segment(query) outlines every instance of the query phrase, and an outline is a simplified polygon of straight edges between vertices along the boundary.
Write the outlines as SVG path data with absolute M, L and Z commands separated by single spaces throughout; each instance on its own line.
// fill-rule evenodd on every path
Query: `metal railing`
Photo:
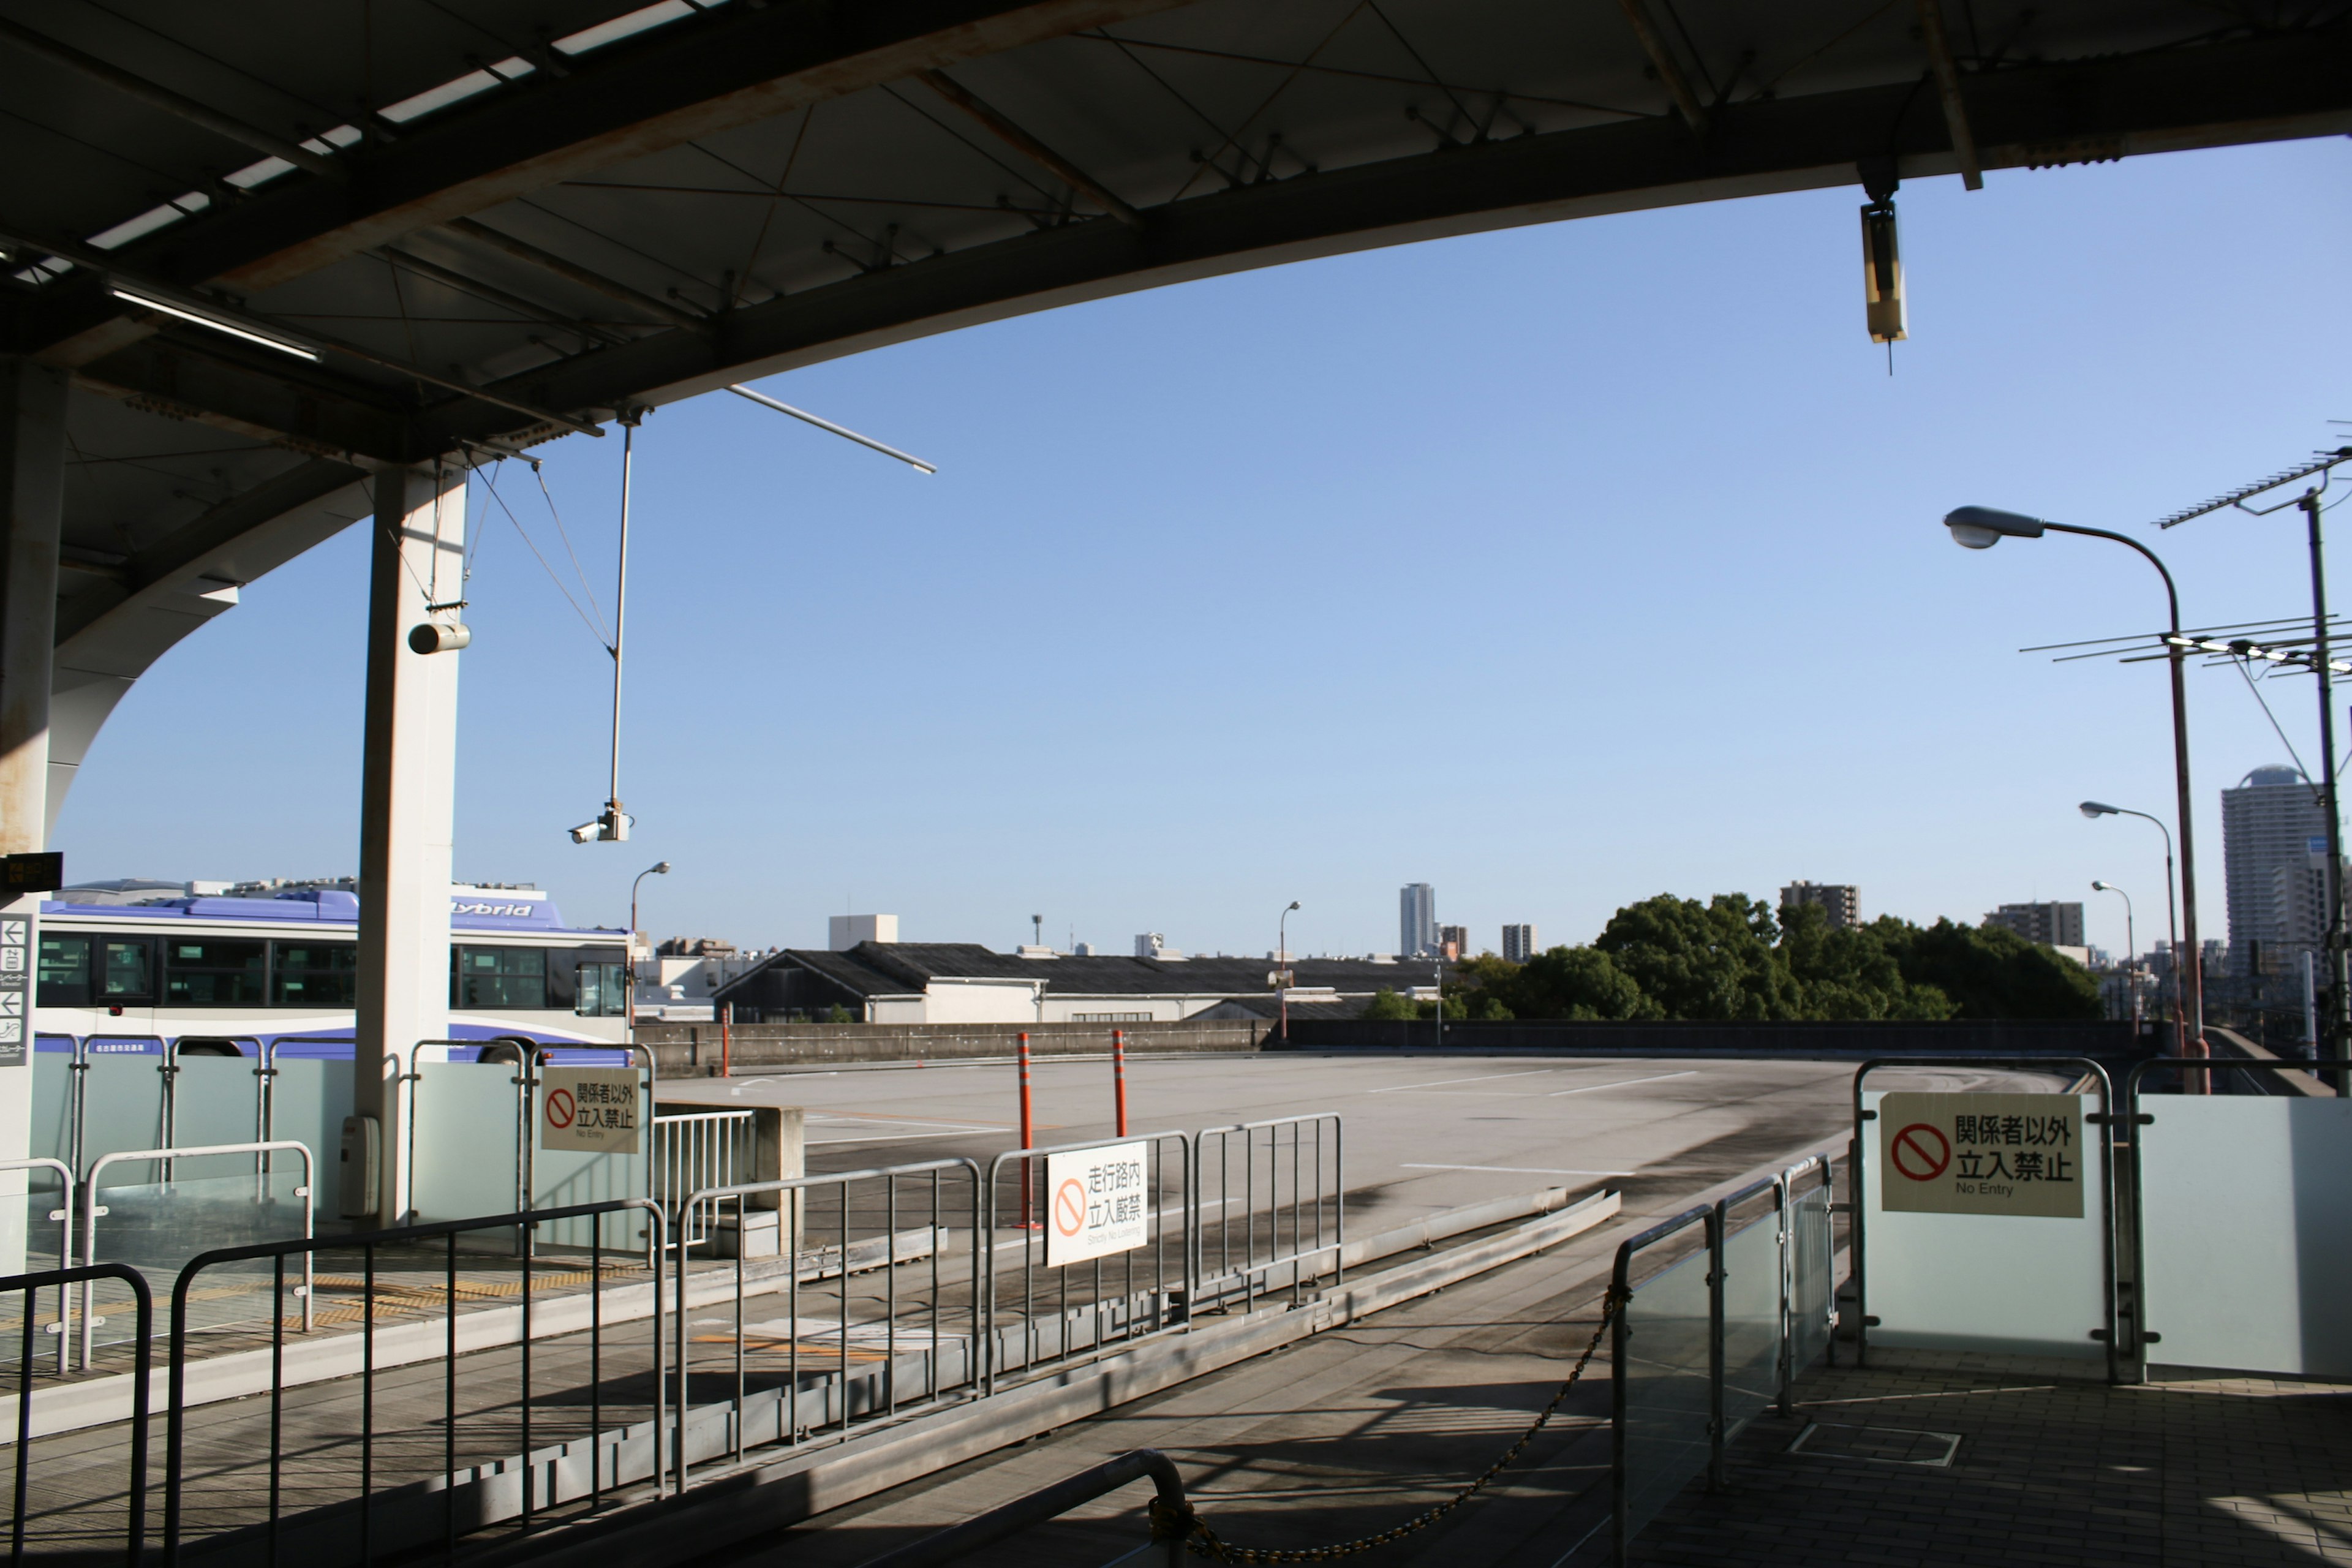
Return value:
M 174 1168 L 178 1160 L 250 1153 L 264 1157 L 276 1152 L 297 1152 L 302 1157 L 303 1179 L 290 1194 L 302 1200 L 302 1241 L 306 1246 L 314 1234 L 315 1162 L 310 1150 L 297 1140 L 120 1152 L 100 1156 L 84 1173 L 79 1184 L 82 1213 L 81 1236 L 85 1268 L 97 1267 L 98 1220 L 110 1214 L 110 1205 L 99 1204 L 100 1175 L 108 1165 L 119 1162 L 155 1162 L 167 1173 Z M 80 1322 L 80 1365 L 86 1372 L 93 1363 L 95 1331 L 106 1320 L 96 1312 L 95 1283 L 84 1285 Z M 304 1278 L 298 1292 L 302 1304 L 302 1332 L 313 1328 L 311 1277 L 306 1252 Z M 255 1204 L 271 1201 L 267 1170 L 253 1174 Z M 176 1184 L 168 1176 L 160 1185 L 168 1188 Z M 183 1329 L 175 1317 L 174 1334 Z M 118 1195 L 131 1189 L 115 1188 Z
M 724 1455 L 740 1464 L 750 1448 L 794 1445 L 937 1403 L 959 1390 L 981 1394 L 990 1358 L 977 1298 L 985 1262 L 982 1177 L 976 1161 L 954 1158 L 928 1163 L 699 1189 L 687 1196 L 683 1224 L 713 1229 L 731 1204 L 737 1226 L 732 1286 L 731 1384 L 721 1422 L 694 1419 L 688 1281 L 682 1247 L 677 1278 L 677 1486 L 685 1490 L 694 1459 Z M 781 1327 L 746 1323 L 747 1258 L 753 1249 L 752 1215 L 772 1213 L 785 1316 Z M 862 1271 L 881 1275 L 881 1316 L 853 1319 L 850 1276 Z M 823 1352 L 827 1326 L 803 1320 L 803 1289 L 834 1280 L 830 1356 Z M 949 1184 L 960 1173 L 966 1186 L 956 1215 L 968 1225 L 964 1267 L 942 1266 L 951 1240 Z M 899 1267 L 918 1261 L 929 1265 L 902 1315 Z M 755 1353 L 767 1363 L 761 1372 L 783 1374 L 781 1385 L 751 1394 L 748 1382 Z M 831 1246 L 809 1248 L 803 1241 L 830 1228 Z M 942 1331 L 960 1318 L 963 1334 Z M 803 1340 L 818 1342 L 804 1362 Z
M 131 1374 L 127 1477 L 122 1532 L 127 1568 L 140 1568 L 145 1547 L 152 1299 L 145 1279 L 136 1270 L 117 1263 L 54 1269 L 0 1279 L 0 1298 L 14 1293 L 22 1296 L 23 1321 L 17 1365 L 13 1500 L 10 1531 L 10 1562 L 20 1564 L 26 1554 L 30 1500 L 28 1485 L 33 1445 L 35 1332 L 34 1303 L 41 1290 L 58 1289 L 61 1299 L 77 1284 L 87 1289 L 99 1279 L 115 1279 L 126 1285 L 134 1296 L 137 1351 Z
M 711 1234 L 702 1220 L 707 1211 L 686 1203 L 692 1194 L 733 1186 L 754 1180 L 759 1111 L 746 1109 L 655 1116 L 651 1124 L 652 1146 L 648 1193 L 669 1213 L 671 1244 L 682 1249 L 706 1245 Z
M 1141 1203 L 1149 1241 L 1110 1256 L 1116 1280 L 1107 1281 L 1104 1258 L 1052 1265 L 1046 1226 L 1054 1224 L 1055 1195 L 1046 1191 L 1053 1156 L 1093 1152 L 1110 1145 L 1101 1140 L 1045 1148 L 1008 1150 L 995 1156 L 987 1168 L 982 1300 L 985 1390 L 992 1391 L 999 1374 L 1015 1368 L 1031 1371 L 1186 1323 L 1197 1300 L 1198 1210 L 1192 1139 L 1181 1131 L 1134 1134 L 1118 1142 L 1146 1145 L 1146 1168 Z M 1002 1252 L 1009 1250 L 1020 1305 L 1018 1348 L 997 1333 Z M 1172 1250 L 1168 1222 L 1172 1213 L 1180 1224 Z M 1050 1314 L 1051 1334 L 1046 1333 L 1041 1310 Z M 1138 1262 L 1146 1262 L 1145 1279 L 1138 1280 Z M 1013 1234 L 1000 1241 L 1000 1227 Z
M 59 1271 L 74 1267 L 73 1241 L 74 1179 L 72 1169 L 62 1161 L 44 1156 L 0 1161 L 0 1172 L 45 1170 L 56 1172 L 61 1186 L 58 1205 L 46 1217 L 59 1226 L 57 1257 Z M 58 1375 L 66 1375 L 71 1368 L 70 1294 L 67 1286 L 59 1284 L 55 1315 L 47 1331 L 57 1339 Z M 25 1302 L 28 1326 L 32 1320 L 32 1298 L 28 1295 Z M 28 1201 L 28 1220 L 32 1195 L 29 1188 L 24 1195 Z
M 1717 1205 L 1696 1205 L 1629 1238 L 1617 1249 L 1611 1289 L 1619 1306 L 1612 1334 L 1612 1526 L 1617 1563 L 1625 1563 L 1629 1543 L 1675 1490 L 1712 1463 L 1715 1426 L 1712 1413 L 1720 1402 L 1721 1356 L 1715 1274 L 1720 1249 L 1720 1212 Z M 1643 1331 L 1634 1311 L 1642 1297 L 1631 1281 L 1634 1258 L 1642 1252 L 1696 1226 L 1705 1227 L 1705 1247 L 1643 1282 L 1654 1300 L 1671 1295 L 1680 1312 L 1661 1312 L 1655 1330 L 1664 1344 L 1649 1359 L 1666 1384 L 1654 1414 L 1635 1408 L 1633 1342 Z M 1689 1320 L 1693 1312 L 1687 1271 L 1695 1263 L 1704 1270 L 1705 1396 L 1693 1398 Z M 1685 1325 L 1677 1335 L 1670 1326 L 1678 1319 Z
M 1305 1281 L 1328 1267 L 1336 1279 L 1344 1279 L 1344 1126 L 1339 1113 L 1309 1113 L 1202 1131 L 1195 1139 L 1195 1184 L 1201 1193 L 1194 1271 L 1201 1306 L 1212 1305 L 1237 1289 L 1248 1305 L 1263 1289 L 1277 1288 L 1273 1274 L 1286 1269 L 1294 1300 L 1300 1300 Z
M 206 1272 L 238 1263 L 268 1262 L 273 1274 L 266 1480 L 210 1459 L 204 1473 L 241 1507 L 267 1498 L 260 1524 L 224 1528 L 205 1545 L 244 1535 L 271 1561 L 317 1561 L 354 1535 L 360 1562 L 435 1546 L 452 1556 L 461 1535 L 515 1519 L 527 1530 L 535 1513 L 566 1503 L 600 1507 L 609 1490 L 649 1476 L 666 1494 L 664 1458 L 674 1436 L 667 1407 L 661 1249 L 656 1247 L 650 1291 L 651 1422 L 606 1432 L 604 1218 L 642 1209 L 658 1235 L 663 1215 L 648 1199 L 630 1199 L 423 1225 L 329 1238 L 314 1237 L 215 1249 L 191 1259 L 173 1284 L 167 1385 L 163 1555 L 167 1568 L 178 1565 L 189 1532 L 190 1450 L 186 1423 L 190 1300 Z M 467 1394 L 476 1403 L 473 1465 L 460 1464 L 460 1289 L 457 1239 L 462 1234 L 584 1219 L 590 1226 L 586 1321 L 572 1329 L 536 1323 L 535 1258 L 526 1250 L 520 1262 L 519 1389 L 511 1408 L 486 1394 L 481 1355 L 506 1341 L 472 1333 Z M 284 1350 L 288 1259 L 299 1257 L 308 1279 L 315 1252 L 327 1247 L 361 1253 L 356 1495 L 322 1505 L 319 1494 L 335 1489 L 326 1458 L 348 1456 L 351 1433 L 321 1435 L 314 1411 L 299 1441 L 305 1508 L 290 1520 L 284 1507 L 288 1479 Z M 378 1315 L 394 1304 L 413 1310 L 420 1298 L 438 1298 L 445 1337 L 436 1356 L 406 1343 L 402 1363 L 440 1362 L 440 1419 L 422 1422 L 413 1403 L 398 1412 L 394 1432 L 378 1432 Z M 551 1331 L 587 1332 L 585 1432 L 548 1450 L 533 1376 L 534 1342 Z M 379 1277 L 386 1263 L 411 1276 L 437 1262 L 439 1291 Z M 417 1435 L 439 1426 L 437 1463 L 420 1465 Z M 383 1485 L 387 1463 L 412 1473 L 404 1484 Z M 576 1417 L 581 1401 L 568 1389 L 559 1407 Z

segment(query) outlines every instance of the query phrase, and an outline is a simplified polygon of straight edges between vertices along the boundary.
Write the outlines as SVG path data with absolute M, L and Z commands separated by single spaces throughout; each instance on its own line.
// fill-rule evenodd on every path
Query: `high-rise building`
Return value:
M 1505 924 L 1502 929 L 1502 956 L 1508 962 L 1521 963 L 1528 963 L 1537 950 L 1537 927 L 1531 923 Z
M 2084 905 L 2078 902 L 2037 902 L 2005 904 L 1984 917 L 1984 924 L 2004 927 L 2032 942 L 2061 947 L 2084 946 L 2083 934 Z
M 1810 904 L 1822 908 L 1825 912 L 1828 927 L 1833 931 L 1860 925 L 1858 889 L 1855 885 L 1821 884 L 1801 880 L 1784 887 L 1780 893 L 1780 908 L 1785 910 L 1794 905 Z
M 1442 925 L 1437 930 L 1438 950 L 1442 955 L 1451 960 L 1458 960 L 1469 955 L 1469 940 L 1466 927 L 1453 925 Z
M 1400 952 L 1408 956 L 1432 955 L 1438 950 L 1433 887 L 1428 883 L 1417 883 L 1405 885 L 1401 890 L 1401 926 Z
M 2283 765 L 2252 769 L 2237 787 L 2221 791 L 2229 951 L 2238 972 L 2248 972 L 2262 952 L 2288 942 L 2281 923 L 2277 882 L 2281 868 L 2301 868 L 2314 854 L 2313 844 L 2317 841 L 2320 868 L 2325 868 L 2325 816 L 2313 788 L 2298 770 Z

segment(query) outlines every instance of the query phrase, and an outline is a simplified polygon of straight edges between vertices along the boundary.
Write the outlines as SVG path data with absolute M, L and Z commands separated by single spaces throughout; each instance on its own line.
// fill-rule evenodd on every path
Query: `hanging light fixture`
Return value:
M 1899 182 L 1892 158 L 1867 160 L 1859 167 L 1869 200 L 1860 210 L 1864 265 L 1866 322 L 1872 342 L 1889 344 L 1907 338 L 1907 324 L 1893 195 Z

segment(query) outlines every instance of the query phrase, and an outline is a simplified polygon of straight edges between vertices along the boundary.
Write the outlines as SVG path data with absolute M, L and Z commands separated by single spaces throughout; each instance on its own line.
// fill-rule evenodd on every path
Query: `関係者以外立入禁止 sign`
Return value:
M 540 1149 L 635 1154 L 639 1147 L 639 1109 L 643 1086 L 635 1068 L 545 1068 L 541 1071 Z
M 1149 1164 L 1146 1143 L 1134 1142 L 1048 1154 L 1043 1162 L 1043 1222 L 1046 1244 L 1046 1265 L 1054 1267 L 1110 1256 L 1143 1246 L 1149 1238 Z
M 2078 1095 L 2055 1094 L 1889 1092 L 1877 1106 L 1879 1207 L 1889 1212 L 1970 1214 L 2034 1217 L 2082 1217 L 2087 1173 L 2099 1168 L 2097 1150 L 2084 1150 L 2083 1100 Z

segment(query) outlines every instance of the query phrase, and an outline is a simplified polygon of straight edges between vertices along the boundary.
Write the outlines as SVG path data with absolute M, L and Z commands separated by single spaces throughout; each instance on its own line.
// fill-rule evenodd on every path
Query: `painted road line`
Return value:
M 1507 1167 L 1460 1164 L 1405 1163 L 1399 1167 L 1404 1169 L 1496 1173 L 1630 1177 L 1640 1173 L 1634 1171 Z
M 1580 1087 L 1559 1091 L 1552 1091 L 1546 1097 L 1554 1098 L 1597 1091 L 1614 1088 L 1663 1081 L 1698 1075 L 1696 1068 L 1673 1073 Z
M 824 1108 L 821 1110 L 812 1110 L 807 1113 L 811 1121 L 845 1121 L 854 1123 L 943 1128 L 963 1131 L 1006 1131 L 1011 1124 L 975 1122 L 968 1120 L 953 1121 L 898 1116 L 877 1112 L 866 1112 L 842 1108 Z
M 1433 1080 L 1429 1082 L 1390 1087 L 1365 1091 L 1369 1094 L 1379 1094 L 1439 1087 L 1464 1082 L 1489 1081 L 1498 1079 L 1507 1079 L 1527 1076 L 1541 1076 L 1565 1069 L 1557 1068 L 1443 1080 Z

